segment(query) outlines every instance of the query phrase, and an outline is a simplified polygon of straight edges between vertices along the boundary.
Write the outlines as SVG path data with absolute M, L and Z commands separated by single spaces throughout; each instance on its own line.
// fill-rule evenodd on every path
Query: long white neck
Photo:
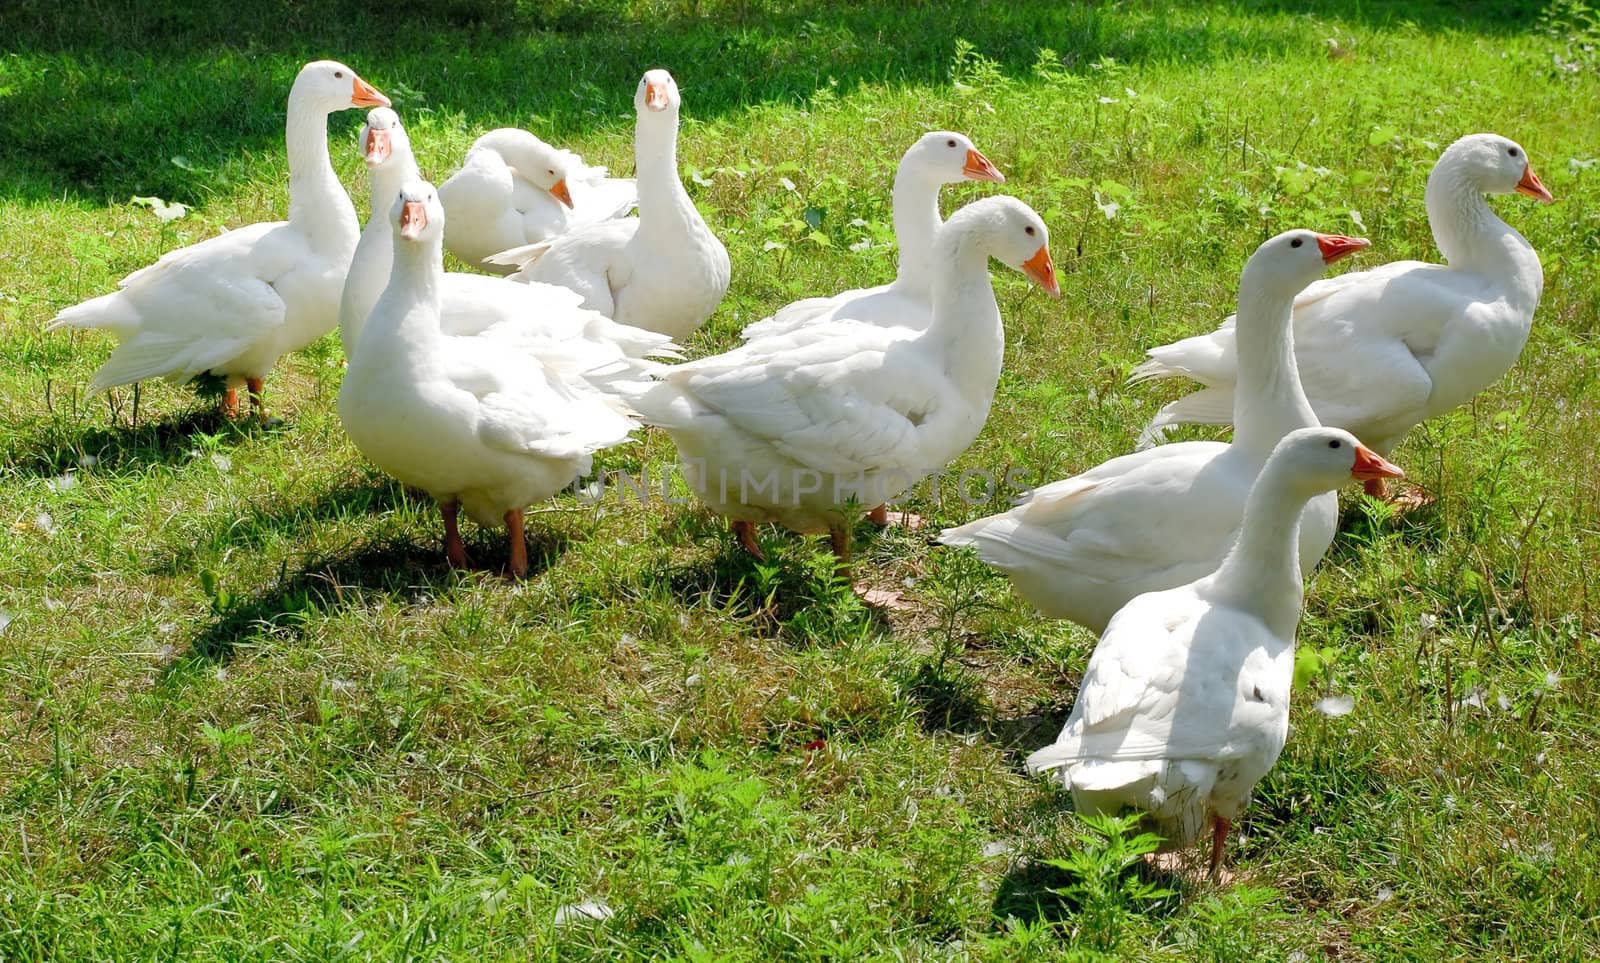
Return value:
M 1207 598 L 1259 617 L 1275 635 L 1292 640 L 1299 620 L 1304 593 L 1298 554 L 1299 520 L 1310 498 L 1287 483 L 1288 464 L 1281 461 L 1269 461 L 1255 482 L 1248 497 L 1238 538 L 1217 571 L 1197 585 L 1197 591 Z
M 898 250 L 896 285 L 909 293 L 925 296 L 929 293 L 931 285 L 934 238 L 943 223 L 937 201 L 941 183 L 916 169 L 916 165 L 903 158 L 894 181 L 892 199 L 893 226 Z
M 1319 424 L 1300 381 L 1294 347 L 1292 317 L 1294 293 L 1278 293 L 1283 286 L 1259 283 L 1250 264 L 1241 277 L 1240 298 L 1235 318 L 1237 371 L 1233 415 L 1235 430 L 1232 444 L 1246 448 L 1264 460 L 1284 435 L 1296 429 Z
M 1542 292 L 1543 274 L 1536 252 L 1523 236 L 1499 217 L 1488 203 L 1481 188 L 1473 182 L 1465 168 L 1447 152 L 1430 174 L 1425 193 L 1425 204 L 1430 225 L 1437 245 L 1450 267 L 1482 274 L 1503 285 L 1510 305 L 1529 313 L 1536 307 Z
M 354 252 L 342 293 L 339 318 L 341 342 L 348 356 L 354 349 L 366 320 L 388 281 L 391 268 L 394 232 L 388 215 L 404 183 L 421 175 L 411 151 L 397 151 L 384 164 L 370 169 L 371 197 L 369 218 Z
M 361 337 L 360 354 L 365 354 L 368 346 L 379 341 L 422 349 L 404 353 L 421 365 L 435 363 L 437 352 L 428 348 L 439 335 L 443 270 L 442 234 L 436 235 L 419 243 L 400 240 L 395 244 L 388 282 L 373 309 Z
M 661 234 L 680 236 L 685 227 L 700 219 L 679 177 L 676 151 L 678 130 L 678 113 L 674 107 L 662 112 L 647 112 L 637 118 L 635 137 L 635 153 L 640 235 Z
M 310 103 L 310 94 L 293 88 L 289 96 L 286 123 L 286 145 L 289 170 L 289 222 L 309 237 L 313 246 L 320 254 L 346 263 L 351 256 L 360 230 L 353 205 L 331 164 L 327 140 L 327 112 Z
M 933 244 L 932 317 L 929 326 L 919 335 L 918 342 L 936 347 L 947 360 L 947 372 L 965 397 L 991 400 L 998 382 L 1004 350 L 1004 331 L 988 267 L 988 252 L 979 235 L 981 224 L 959 216 L 940 229 Z

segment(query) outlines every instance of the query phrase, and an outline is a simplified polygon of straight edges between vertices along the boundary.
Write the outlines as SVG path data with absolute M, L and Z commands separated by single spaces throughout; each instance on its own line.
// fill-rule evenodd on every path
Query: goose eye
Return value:
M 949 139 L 947 142 L 947 146 L 953 148 L 957 147 L 957 141 L 953 139 Z
M 1342 443 L 1339 439 L 1336 439 L 1329 441 L 1328 446 L 1331 449 L 1338 449 L 1342 447 Z
M 547 174 L 554 176 L 556 172 L 552 169 L 547 169 Z
M 344 77 L 344 73 L 341 71 L 335 71 L 334 75 L 337 79 L 341 79 Z
M 1036 230 L 1032 225 L 1025 227 L 1025 234 L 1031 237 L 1036 235 Z
M 1290 245 L 1293 248 L 1299 248 L 1303 246 L 1303 239 L 1299 238 L 1295 238 L 1291 240 Z
M 1513 158 L 1519 157 L 1519 151 L 1516 147 L 1508 148 L 1508 155 Z

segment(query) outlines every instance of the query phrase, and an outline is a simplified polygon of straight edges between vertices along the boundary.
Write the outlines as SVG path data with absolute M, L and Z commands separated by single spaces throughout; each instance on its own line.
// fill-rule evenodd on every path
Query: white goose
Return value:
M 1132 598 L 1111 620 L 1088 662 L 1073 710 L 1056 742 L 1028 756 L 1029 772 L 1058 772 L 1081 814 L 1114 813 L 1128 806 L 1148 813 L 1168 850 L 1191 846 L 1211 820 L 1214 830 L 1210 869 L 1215 876 L 1231 824 L 1247 806 L 1254 785 L 1272 769 L 1286 741 L 1296 633 L 1304 595 L 1295 533 L 1308 501 L 1352 479 L 1402 478 L 1402 471 L 1340 429 L 1316 427 L 1293 431 L 1278 444 L 1251 489 L 1238 542 L 1213 572 L 1186 584 Z
M 490 255 L 515 247 L 546 240 L 589 224 L 625 216 L 638 201 L 634 180 L 608 177 L 606 168 L 587 165 L 576 153 L 553 146 L 525 130 L 500 127 L 481 136 L 471 145 L 460 170 L 439 186 L 440 197 L 448 216 L 445 248 L 462 260 L 494 273 L 509 274 L 512 268 L 486 261 Z
M 659 380 L 626 395 L 646 422 L 665 428 L 678 447 L 686 478 L 703 504 L 732 520 L 742 546 L 759 556 L 753 525 L 772 520 L 798 532 L 828 531 L 841 561 L 848 562 L 850 514 L 855 508 L 879 504 L 945 466 L 970 444 L 985 423 L 1000 372 L 1005 339 L 986 261 L 993 256 L 1058 295 L 1045 225 L 1027 205 L 1008 197 L 992 197 L 964 206 L 941 228 L 935 243 L 932 321 L 922 330 L 887 327 L 847 318 L 807 325 L 789 333 L 754 340 L 726 353 L 666 369 Z
M 440 333 L 444 214 L 433 185 L 414 180 L 401 189 L 389 217 L 397 233 L 389 282 L 371 313 L 353 353 L 337 400 L 340 418 L 353 443 L 380 469 L 438 499 L 445 522 L 447 559 L 457 568 L 469 565 L 456 524 L 458 505 L 483 526 L 505 522 L 510 536 L 510 573 L 519 578 L 528 571 L 522 512 L 527 504 L 550 496 L 590 468 L 592 452 L 625 441 L 634 425 L 617 404 L 589 391 L 580 391 L 530 356 L 501 350 L 483 338 L 447 338 Z
M 1347 428 L 1387 456 L 1413 426 L 1466 402 L 1503 375 L 1515 363 L 1526 340 L 1542 290 L 1543 271 L 1532 245 L 1496 215 L 1482 195 L 1517 192 L 1547 203 L 1552 200 L 1519 144 L 1493 133 L 1463 136 L 1444 151 L 1429 177 L 1424 199 L 1430 225 L 1446 265 L 1404 260 L 1310 285 L 1294 305 L 1294 325 L 1300 378 L 1320 422 Z M 1168 426 L 1185 423 L 1226 423 L 1231 419 L 1237 371 L 1234 330 L 1231 318 L 1213 332 L 1153 349 L 1129 381 L 1185 376 L 1206 387 L 1165 406 L 1147 428 L 1142 444 L 1157 440 Z M 1384 494 L 1381 479 L 1368 486 L 1369 494 Z
M 544 284 L 521 284 L 481 275 L 450 272 L 441 281 L 441 329 L 446 335 L 490 337 L 507 349 L 536 353 L 547 366 L 578 379 L 598 371 L 590 380 L 600 387 L 609 377 L 640 373 L 651 368 L 640 360 L 650 356 L 676 356 L 675 346 L 667 336 L 617 323 L 580 306 L 580 297 L 568 289 Z M 366 319 L 387 284 L 393 259 L 394 237 L 388 214 L 403 184 L 421 178 L 407 133 L 393 109 L 377 108 L 371 111 L 360 136 L 371 181 L 371 213 L 351 262 L 340 305 L 340 334 L 347 358 L 355 352 Z
M 1069 619 L 1099 633 L 1112 615 L 1133 596 L 1182 584 L 1214 569 L 1236 537 L 1249 489 L 1275 445 L 1290 431 L 1318 424 L 1297 379 L 1289 310 L 1297 294 L 1320 275 L 1327 264 L 1368 245 L 1366 240 L 1295 230 L 1265 241 L 1245 264 L 1240 280 L 1239 323 L 1244 336 L 1236 429 L 1232 443 L 1192 442 L 1167 445 L 1114 458 L 1082 474 L 1038 488 L 1018 507 L 942 532 L 944 544 L 973 546 L 984 561 L 1006 573 L 1016 591 L 1047 616 Z M 1300 566 L 1309 572 L 1332 541 L 1337 521 L 1337 497 L 1331 494 L 1312 501 L 1300 531 Z
M 898 254 L 897 272 L 893 283 L 794 302 L 769 317 L 746 327 L 741 336 L 747 340 L 787 332 L 803 324 L 835 317 L 846 317 L 887 326 L 925 327 L 931 317 L 931 294 L 933 267 L 933 238 L 942 223 L 938 202 L 940 186 L 970 180 L 1004 183 L 1004 175 L 961 133 L 937 130 L 921 136 L 904 154 L 897 169 L 892 193 L 892 214 Z
M 635 147 L 639 201 L 637 217 L 604 221 L 570 232 L 554 240 L 508 251 L 489 259 L 495 263 L 520 266 L 513 278 L 567 286 L 583 296 L 583 305 L 616 320 L 681 339 L 692 333 L 711 316 L 727 291 L 731 268 L 726 250 L 705 223 L 680 181 L 677 166 L 677 139 L 681 99 L 675 81 L 666 70 L 655 69 L 643 75 L 635 95 L 636 119 Z
M 253 224 L 169 253 L 119 282 L 120 290 L 63 310 L 48 327 L 107 328 L 121 343 L 91 379 L 91 393 L 159 376 L 180 384 L 208 372 L 226 378 L 225 412 L 238 414 L 237 387 L 246 384 L 256 407 L 264 414 L 262 380 L 283 355 L 303 347 L 330 331 L 338 320 L 340 292 L 360 232 L 353 205 L 329 162 L 326 119 L 331 112 L 359 106 L 387 105 L 389 101 L 344 64 L 317 60 L 302 67 L 288 96 L 286 143 L 290 173 L 288 221 Z

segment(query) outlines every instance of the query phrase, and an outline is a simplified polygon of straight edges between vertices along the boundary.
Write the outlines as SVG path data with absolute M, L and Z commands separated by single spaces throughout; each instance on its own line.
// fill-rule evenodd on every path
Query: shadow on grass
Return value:
M 260 548 L 279 538 L 307 538 L 315 534 L 315 530 L 351 519 L 411 507 L 402 487 L 391 479 L 374 475 L 336 484 L 309 499 L 281 500 L 255 505 L 219 524 L 209 537 L 194 538 L 192 534 L 179 536 L 158 553 L 146 571 L 151 575 L 176 576 L 195 571 L 207 546 L 225 538 L 236 549 Z M 411 499 L 421 504 L 432 502 L 424 494 Z M 468 537 L 477 534 L 468 526 Z
M 347 553 L 311 559 L 291 571 L 286 564 L 271 584 L 247 597 L 235 598 L 223 591 L 212 594 L 216 619 L 192 639 L 189 652 L 165 668 L 162 681 L 176 684 L 208 666 L 230 660 L 240 645 L 299 639 L 312 622 L 348 608 L 359 606 L 376 595 L 407 603 L 421 603 L 451 592 L 462 578 L 495 578 L 501 574 L 498 569 L 477 567 L 464 574 L 450 568 L 438 546 L 420 546 L 411 541 L 395 540 L 362 545 Z M 563 537 L 541 537 L 536 533 L 529 540 L 529 577 L 534 577 L 552 566 L 566 549 Z M 481 540 L 468 546 L 475 563 L 495 556 Z M 505 555 L 502 538 L 499 555 Z
M 992 914 L 999 919 L 1014 918 L 1029 923 L 1045 922 L 1060 923 L 1070 920 L 1085 909 L 1084 900 L 1073 891 L 1081 879 L 1070 871 L 1041 860 L 1025 859 L 1002 877 L 991 906 Z M 1182 907 L 1182 894 L 1192 885 L 1183 876 L 1158 869 L 1141 860 L 1123 870 L 1117 880 L 1134 879 L 1168 890 L 1175 894 L 1139 907 L 1138 916 L 1162 920 L 1171 917 Z
M 136 424 L 131 421 L 131 407 L 118 408 L 119 416 L 129 416 L 129 422 L 84 427 L 83 421 L 62 420 L 41 422 L 37 436 L 21 440 L 6 458 L 6 472 L 28 477 L 47 477 L 83 467 L 85 458 L 93 458 L 98 472 L 109 473 L 129 472 L 151 464 L 177 465 L 193 460 L 195 450 L 215 451 L 234 447 L 250 439 L 281 431 L 286 425 L 281 421 L 265 423 L 253 417 L 229 419 L 218 408 L 207 406 L 184 410 L 156 421 L 141 420 Z
M 0 54 L 10 53 L 0 134 L 0 196 L 56 198 L 76 190 L 96 199 L 149 193 L 195 205 L 226 183 L 223 167 L 244 153 L 281 153 L 284 97 L 301 62 L 336 55 L 392 96 L 401 113 L 431 111 L 458 116 L 472 129 L 530 124 L 556 139 L 600 126 L 627 127 L 638 74 L 652 65 L 672 69 L 684 87 L 686 117 L 714 120 L 765 102 L 805 103 L 820 88 L 843 96 L 864 85 L 946 85 L 958 41 L 967 41 L 1009 77 L 1029 77 L 1041 46 L 1058 50 L 1067 69 L 1086 72 L 1099 61 L 1207 63 L 1229 57 L 1270 58 L 1309 43 L 1309 15 L 1371 27 L 1411 22 L 1425 29 L 1464 29 L 1501 33 L 1530 27 L 1525 7 L 1507 0 L 1396 5 L 1319 2 L 1063 4 L 1047 0 L 1009 3 L 936 0 L 904 4 L 865 4 L 828 0 L 695 0 L 671 5 L 647 0 L 452 0 L 374 5 L 347 0 L 318 4 L 263 0 L 224 5 L 195 0 L 119 6 L 114 16 L 94 0 L 9 0 L 0 16 Z M 358 110 L 334 118 L 335 136 L 346 140 L 361 121 Z
M 654 529 L 654 538 L 670 542 L 712 543 L 714 554 L 688 562 L 660 564 L 642 574 L 643 581 L 666 585 L 674 596 L 745 619 L 754 635 L 786 639 L 796 646 L 837 644 L 865 633 L 890 633 L 893 628 L 885 612 L 860 600 L 849 584 L 833 574 L 834 560 L 819 537 L 798 535 L 770 526 L 760 526 L 757 537 L 767 559 L 760 560 L 740 549 L 725 520 L 708 511 L 693 509 L 664 518 Z

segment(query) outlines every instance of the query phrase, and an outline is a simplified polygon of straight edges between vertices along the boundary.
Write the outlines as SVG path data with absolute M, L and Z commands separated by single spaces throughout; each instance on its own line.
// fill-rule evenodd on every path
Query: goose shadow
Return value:
M 647 568 L 640 577 L 644 583 L 665 585 L 671 594 L 687 603 L 700 602 L 746 619 L 752 632 L 768 639 L 787 638 L 798 647 L 837 637 L 839 628 L 860 629 L 863 625 L 875 632 L 888 633 L 894 629 L 884 610 L 863 601 L 848 583 L 835 576 L 833 559 L 811 536 L 774 535 L 780 530 L 763 525 L 757 535 L 766 560 L 757 559 L 739 547 L 725 520 L 708 511 L 693 508 L 666 516 L 651 531 L 657 541 L 711 546 L 710 555 L 700 554 L 690 561 L 664 561 Z
M 282 422 L 265 422 L 253 417 L 229 419 L 218 409 L 201 406 L 187 409 L 153 421 L 82 427 L 82 422 L 48 421 L 34 438 L 24 438 L 6 458 L 5 472 L 24 477 L 51 477 L 92 464 L 97 471 L 116 474 L 155 464 L 176 465 L 190 461 L 197 450 L 213 451 L 232 448 L 254 438 L 277 433 L 284 427 Z
M 1027 923 L 1063 923 L 1083 912 L 1087 902 L 1081 892 L 1086 878 L 1052 860 L 1027 856 L 1018 860 L 1001 878 L 991 905 L 991 913 L 999 920 L 1014 918 Z M 1168 891 L 1168 895 L 1154 899 L 1137 907 L 1139 916 L 1156 919 L 1170 918 L 1181 909 L 1183 894 L 1192 888 L 1192 882 L 1179 873 L 1159 868 L 1142 858 L 1121 869 L 1111 887 L 1119 889 L 1133 881 Z
M 464 572 L 450 568 L 439 547 L 397 538 L 363 544 L 344 552 L 310 557 L 292 568 L 286 563 L 271 583 L 246 597 L 234 598 L 220 586 L 210 587 L 215 618 L 191 639 L 189 650 L 165 668 L 161 681 L 174 684 L 209 666 L 228 663 L 243 644 L 264 639 L 286 641 L 300 639 L 315 622 L 380 597 L 406 604 L 423 604 L 448 595 L 465 579 L 499 577 L 496 568 L 476 567 Z M 529 578 L 534 577 L 553 566 L 565 550 L 566 539 L 535 534 L 529 537 Z M 478 558 L 494 557 L 489 550 L 492 534 L 485 532 L 482 539 L 469 539 L 469 553 L 476 552 Z

